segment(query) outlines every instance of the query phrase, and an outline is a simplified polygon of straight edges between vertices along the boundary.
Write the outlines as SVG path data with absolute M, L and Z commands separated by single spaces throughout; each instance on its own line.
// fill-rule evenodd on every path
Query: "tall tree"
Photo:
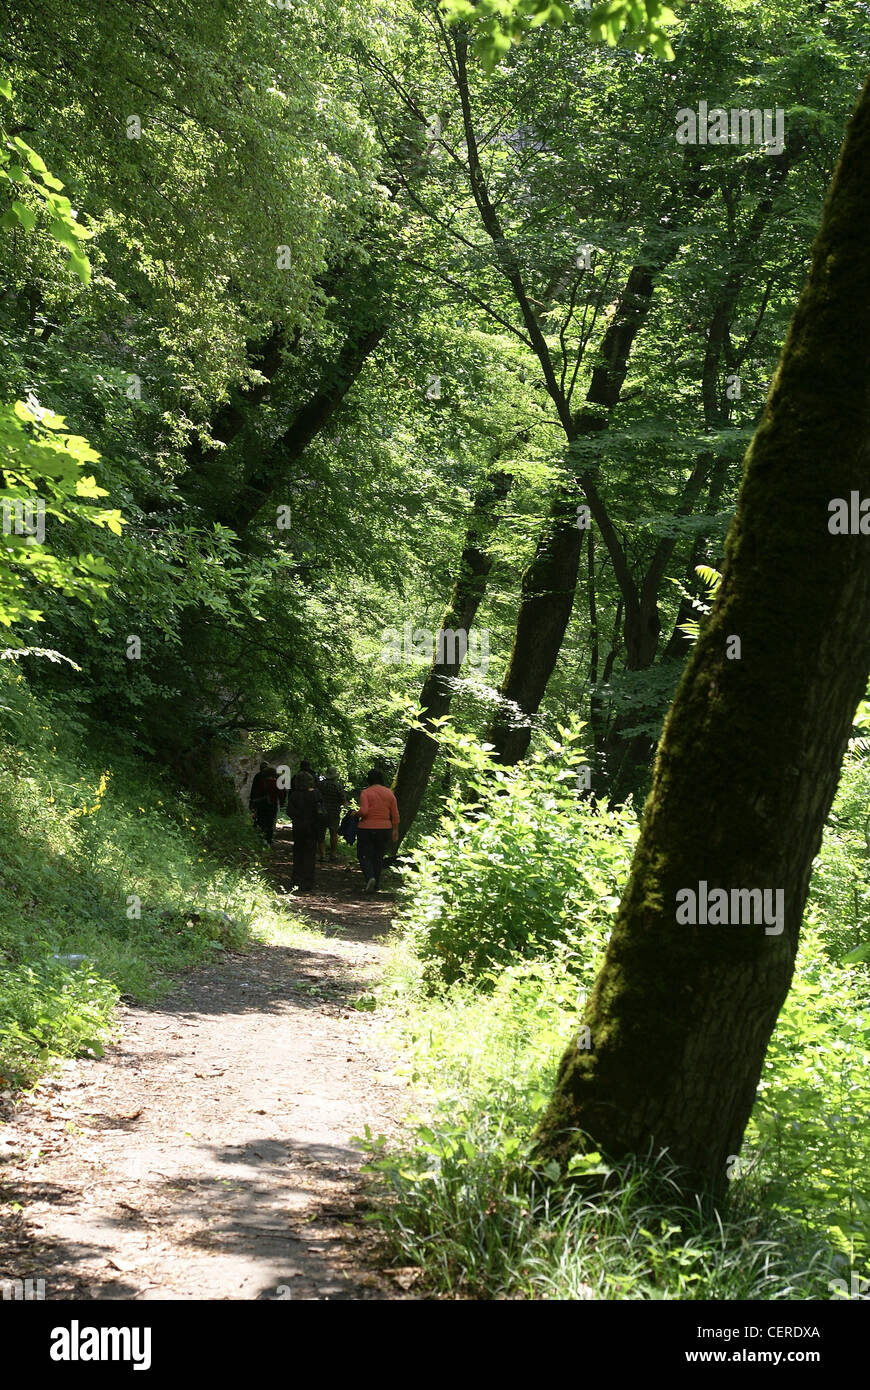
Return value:
M 575 450 L 576 442 L 606 432 L 623 390 L 635 341 L 647 322 L 657 281 L 679 255 L 693 208 L 703 207 L 719 189 L 708 171 L 698 164 L 697 151 L 687 147 L 683 179 L 668 194 L 668 202 L 629 273 L 601 341 L 583 407 L 575 412 L 551 348 L 535 314 L 527 286 L 488 190 L 474 135 L 470 89 L 463 36 L 455 37 L 457 82 L 461 93 L 471 181 L 481 220 L 495 246 L 502 272 L 510 285 L 568 443 L 569 466 L 564 486 L 557 492 L 534 558 L 524 573 L 514 641 L 500 692 L 505 702 L 488 734 L 503 762 L 514 763 L 526 753 L 532 736 L 531 718 L 539 710 L 557 662 L 573 609 L 582 540 L 575 520 L 577 497 L 583 497 L 611 562 L 620 597 L 626 668 L 641 671 L 656 662 L 661 628 L 660 602 L 668 567 L 676 545 L 675 532 L 661 538 L 638 575 L 614 522 L 612 502 L 585 453 Z M 714 303 L 702 369 L 701 392 L 708 431 L 728 423 L 719 393 L 726 343 L 740 293 L 753 268 L 753 252 L 804 142 L 797 137 L 755 181 L 762 189 L 760 196 L 747 176 L 737 186 L 742 197 L 757 197 L 744 229 L 733 227 L 734 241 L 726 281 Z M 605 767 L 613 796 L 631 791 L 651 746 L 643 734 L 626 744 L 622 735 L 637 719 L 630 709 L 603 730 L 599 723 L 592 728 L 599 764 Z M 710 451 L 700 450 L 669 507 L 677 517 L 691 515 L 718 460 Z M 729 367 L 739 367 L 753 339 L 732 355 Z M 724 202 L 734 199 L 735 189 L 724 179 Z
M 421 690 L 419 720 L 409 729 L 393 786 L 400 812 L 400 835 L 404 837 L 418 812 L 438 751 L 437 742 L 426 732 L 433 720 L 445 717 L 451 708 L 453 684 L 462 664 L 463 651 L 454 637 L 449 646 L 444 638 L 446 632 L 467 634 L 472 627 L 485 590 L 493 560 L 486 550 L 487 540 L 498 524 L 496 508 L 509 492 L 511 478 L 507 472 L 493 471 L 475 496 L 452 592 L 441 621 L 434 657 Z
M 613 76 L 620 116 L 613 133 L 615 147 L 632 151 L 618 162 L 619 176 L 604 187 L 575 151 L 584 147 L 582 120 L 575 141 L 565 141 L 565 94 L 544 75 L 537 53 L 507 63 L 494 80 L 473 77 L 467 34 L 461 27 L 440 38 L 464 139 L 444 142 L 450 169 L 460 169 L 471 197 L 456 191 L 470 281 L 478 307 L 523 340 L 563 437 L 563 480 L 522 581 L 516 628 L 489 736 L 505 763 L 523 757 L 561 652 L 573 609 L 582 538 L 577 522 L 577 502 L 587 505 L 620 610 L 619 659 L 629 677 L 647 672 L 658 659 L 663 603 L 669 607 L 668 565 L 699 533 L 689 526 L 724 455 L 733 489 L 739 450 L 715 437 L 708 446 L 661 448 L 651 486 L 630 484 L 640 504 L 670 517 L 665 529 L 636 543 L 638 513 L 629 509 L 628 538 L 624 520 L 625 471 L 636 477 L 648 451 L 649 425 L 638 420 L 633 452 L 616 478 L 607 441 L 613 426 L 624 436 L 624 388 L 640 336 L 654 312 L 654 291 L 666 270 L 665 295 L 671 317 L 689 274 L 701 273 L 703 297 L 709 297 L 710 340 L 699 375 L 706 428 L 721 437 L 720 413 L 707 410 L 712 392 L 724 392 L 723 374 L 749 352 L 757 335 L 736 327 L 756 294 L 763 320 L 770 299 L 757 290 L 768 224 L 794 196 L 785 187 L 804 142 L 791 131 L 788 148 L 775 157 L 710 160 L 705 151 L 673 145 L 653 185 L 637 166 L 651 131 L 658 132 L 657 151 L 663 147 L 673 115 L 674 91 L 666 77 L 649 65 L 642 81 L 622 62 Z M 639 721 L 635 704 L 614 712 L 594 693 L 590 698 L 596 767 L 605 767 L 612 789 L 629 792 L 649 764 L 650 734 L 625 740 Z M 694 36 L 709 74 L 727 67 L 726 83 L 739 81 L 743 70 L 734 54 L 720 55 L 726 18 L 714 5 L 712 38 L 699 19 Z M 569 226 L 575 237 L 594 235 L 611 249 L 608 275 L 578 273 L 566 252 Z M 579 109 L 588 93 L 592 111 L 600 111 L 603 62 L 591 51 L 587 62 L 563 43 L 561 51 L 578 83 Z M 703 250 L 711 226 L 723 225 L 724 287 Z M 643 114 L 635 140 L 625 142 L 622 128 L 629 119 L 627 90 L 640 97 Z M 653 677 L 670 692 L 678 666 L 669 647 L 670 670 Z M 570 186 L 583 217 L 564 207 L 564 185 Z M 582 383 L 586 401 L 579 409 L 571 398 Z M 456 219 L 444 230 L 448 238 L 460 238 Z M 706 313 L 697 293 L 691 317 Z M 600 343 L 590 366 L 587 355 L 596 335 Z M 665 320 L 659 310 L 655 329 L 661 336 Z
M 729 1157 L 739 1151 L 769 1040 L 791 981 L 811 867 L 834 795 L 854 713 L 870 672 L 870 558 L 866 533 L 838 534 L 830 503 L 870 496 L 870 260 L 865 251 L 870 212 L 870 85 L 867 81 L 848 129 L 814 248 L 810 277 L 798 304 L 761 423 L 749 449 L 718 600 L 693 652 L 666 721 L 632 870 L 604 962 L 585 1013 L 592 1048 L 568 1047 L 539 1134 L 539 1154 L 563 1159 L 585 1143 L 615 1156 L 664 1147 L 693 1183 L 722 1182 Z M 748 900 L 734 902 L 741 889 L 782 894 L 779 920 L 749 923 Z M 701 898 L 718 889 L 728 894 L 727 924 L 711 924 L 700 909 L 692 922 L 687 891 Z

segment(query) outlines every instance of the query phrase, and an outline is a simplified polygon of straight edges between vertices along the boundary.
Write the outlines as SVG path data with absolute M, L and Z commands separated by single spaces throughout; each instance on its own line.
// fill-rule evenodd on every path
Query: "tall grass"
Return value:
M 256 936 L 285 932 L 293 919 L 280 907 L 262 871 L 262 845 L 246 816 L 220 818 L 191 805 L 174 785 L 102 729 L 95 729 L 72 707 L 51 710 L 31 693 L 20 671 L 3 661 L 0 670 L 0 1085 L 23 1086 L 53 1057 L 100 1050 L 110 1032 L 113 1007 L 121 995 L 140 1001 L 155 998 L 180 971 L 228 949 L 239 949 Z M 56 958 L 83 955 L 81 962 Z

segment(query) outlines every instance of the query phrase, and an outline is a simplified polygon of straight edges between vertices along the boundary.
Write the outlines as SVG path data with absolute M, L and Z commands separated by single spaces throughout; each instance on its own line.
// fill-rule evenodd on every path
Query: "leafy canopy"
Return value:
M 490 72 L 515 43 L 519 43 L 530 30 L 545 24 L 583 26 L 591 40 L 614 47 L 619 43 L 640 51 L 649 50 L 656 56 L 669 61 L 675 57 L 665 30 L 677 21 L 673 11 L 657 0 L 611 0 L 593 7 L 582 4 L 582 0 L 443 0 L 441 11 L 450 22 L 473 22 L 476 34 L 474 52 Z

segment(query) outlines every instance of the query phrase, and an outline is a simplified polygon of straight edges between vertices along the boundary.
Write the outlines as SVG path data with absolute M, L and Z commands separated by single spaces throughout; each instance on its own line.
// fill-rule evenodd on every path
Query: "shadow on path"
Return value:
M 343 862 L 319 867 L 315 892 L 291 895 L 287 904 L 330 936 L 321 946 L 258 945 L 193 971 L 155 1007 L 120 1007 L 121 1040 L 103 1057 L 72 1060 L 19 1105 L 7 1126 L 0 1126 L 0 1200 L 11 1215 L 0 1236 L 0 1278 L 44 1278 L 47 1299 L 403 1299 L 412 1296 L 380 1271 L 385 1259 L 364 1213 L 359 1152 L 349 1141 L 368 1125 L 375 1134 L 392 1130 L 405 1106 L 405 1085 L 380 1034 L 381 1014 L 352 1008 L 378 978 L 391 907 L 389 894 L 366 898 L 357 864 L 346 849 Z M 290 888 L 290 828 L 279 827 L 269 870 L 279 890 Z
M 279 825 L 275 834 L 268 871 L 279 889 L 290 895 L 290 905 L 314 921 L 321 930 L 334 931 L 349 940 L 368 941 L 383 937 L 389 931 L 393 907 L 392 888 L 398 885 L 398 876 L 391 870 L 385 871 L 381 892 L 371 895 L 365 894 L 363 877 L 356 858 L 355 849 L 340 841 L 338 859 L 334 863 L 318 861 L 314 891 L 303 893 L 292 889 L 292 833 L 289 825 Z

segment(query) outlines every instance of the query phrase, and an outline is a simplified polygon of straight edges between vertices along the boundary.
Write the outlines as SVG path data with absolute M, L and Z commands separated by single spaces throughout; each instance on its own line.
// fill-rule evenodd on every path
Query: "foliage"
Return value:
M 866 7 L 806 0 L 698 0 L 675 17 L 657 0 L 400 0 L 312 0 L 304 6 L 22 0 L 0 19 L 13 84 L 0 80 L 0 485 L 3 494 L 45 498 L 51 545 L 8 534 L 0 546 L 0 616 L 21 663 L 0 662 L 0 1015 L 3 1076 L 22 1082 L 55 1056 L 103 1045 L 117 994 L 150 999 L 178 970 L 280 925 L 247 818 L 205 815 L 178 786 L 244 730 L 348 769 L 397 759 L 425 662 L 384 663 L 381 631 L 410 622 L 438 629 L 477 488 L 497 465 L 512 479 L 484 557 L 490 566 L 476 624 L 490 633 L 491 670 L 460 679 L 441 759 L 406 867 L 396 990 L 431 1113 L 409 1152 L 387 1167 L 397 1239 L 436 1287 L 520 1297 L 815 1297 L 833 1258 L 867 1253 L 860 1176 L 867 1152 L 854 1118 L 866 1104 L 867 822 L 861 711 L 847 775 L 817 863 L 800 971 L 773 1045 L 747 1147 L 749 1165 L 718 1225 L 699 1212 L 672 1212 L 639 1171 L 608 1172 L 596 1203 L 528 1172 L 528 1144 L 562 1047 L 598 966 L 637 832 L 634 812 L 578 793 L 576 767 L 619 739 L 655 736 L 683 659 L 676 623 L 696 573 L 711 586 L 747 443 L 762 408 L 847 115 L 870 55 Z M 510 657 L 524 573 L 554 526 L 554 500 L 581 503 L 580 472 L 596 484 L 624 567 L 592 530 L 568 630 L 534 728 L 534 758 L 506 771 L 478 743 Z M 568 411 L 582 413 L 629 275 L 662 261 L 620 399 L 569 445 L 545 377 L 561 379 Z M 701 101 L 786 110 L 786 150 L 680 147 L 673 112 Z M 628 661 L 625 589 L 649 595 L 655 651 L 642 669 Z M 480 58 L 460 94 L 449 44 L 468 33 Z M 497 246 L 479 215 L 482 178 L 505 235 Z M 472 174 L 463 96 L 468 100 L 482 169 Z M 348 344 L 376 342 L 346 379 Z M 126 659 L 130 633 L 141 639 L 141 659 Z M 78 970 L 51 957 L 85 954 Z
M 581 1183 L 554 1188 L 550 1174 L 522 1172 L 520 1141 L 483 1113 L 462 1111 L 418 1127 L 413 1154 L 390 1152 L 370 1134 L 357 1141 L 369 1154 L 368 1170 L 383 1204 L 380 1218 L 398 1258 L 421 1271 L 420 1289 L 466 1298 L 587 1300 L 592 1299 L 783 1299 L 824 1297 L 831 1269 L 820 1250 L 792 1223 L 766 1215 L 758 1195 L 727 1212 L 681 1204 L 668 1163 L 607 1168 L 594 1154 L 589 1172 L 608 1179 L 593 1192 Z
M 853 729 L 859 731 L 850 738 L 848 746 L 850 752 L 865 755 L 870 751 L 870 738 L 863 732 L 870 724 L 870 702 L 866 699 L 860 703 L 853 720 Z
M 93 475 L 81 472 L 86 464 L 99 461 L 99 456 L 82 437 L 68 432 L 65 420 L 32 401 L 11 406 L 0 404 L 0 502 L 3 508 L 4 525 L 0 545 L 0 624 L 10 628 L 25 621 L 42 622 L 45 615 L 31 604 L 34 591 L 52 590 L 90 604 L 105 594 L 113 569 L 104 559 L 89 552 L 70 557 L 48 547 L 36 532 L 50 517 L 64 525 L 74 519 L 121 534 L 120 511 L 91 505 L 91 500 L 108 494 L 106 489 L 98 486 Z M 12 528 L 20 513 L 20 531 Z
M 93 236 L 93 232 L 80 224 L 68 196 L 62 193 L 64 183 L 50 172 L 41 156 L 18 134 L 10 135 L 0 119 L 0 185 L 7 184 L 16 195 L 0 219 L 0 227 L 7 230 L 19 225 L 28 233 L 33 231 L 39 220 L 39 210 L 44 210 L 51 220 L 48 229 L 51 236 L 69 251 L 69 265 L 85 286 L 90 282 L 91 267 L 81 243 Z M 8 78 L 0 77 L 0 96 L 12 101 L 13 91 Z M 22 201 L 29 194 L 29 201 Z
M 124 576 L 88 614 L 60 588 L 16 609 L 16 644 L 60 650 L 80 665 L 98 711 L 165 762 L 176 762 L 248 725 L 302 743 L 319 759 L 364 750 L 396 762 L 403 726 L 389 698 L 419 689 L 420 668 L 384 669 L 377 656 L 381 629 L 413 619 L 434 627 L 446 601 L 475 486 L 498 458 L 515 481 L 489 548 L 494 561 L 478 624 L 490 629 L 494 687 L 510 656 L 520 576 L 534 553 L 553 496 L 581 456 L 596 477 L 638 586 L 658 544 L 672 538 L 678 562 L 714 542 L 734 491 L 747 432 L 764 393 L 866 46 L 860 18 L 836 4 L 821 19 L 806 3 L 734 10 L 710 0 L 687 10 L 673 68 L 583 39 L 597 13 L 573 5 L 574 24 L 554 25 L 559 7 L 477 7 L 469 23 L 522 21 L 525 39 L 493 73 L 474 71 L 472 96 L 487 179 L 556 365 L 581 403 L 626 275 L 666 222 L 680 253 L 661 282 L 610 427 L 566 448 L 538 367 L 477 215 L 464 159 L 461 103 L 443 60 L 434 0 L 408 0 L 388 14 L 378 4 L 186 8 L 156 0 L 146 16 L 90 0 L 25 2 L 22 23 L 0 19 L 15 83 L 6 110 L 9 163 L 41 182 L 19 145 L 23 130 L 89 232 L 90 287 L 65 272 L 54 239 L 17 221 L 0 248 L 0 399 L 39 399 L 101 455 L 95 475 L 125 519 L 123 537 L 74 522 L 56 529 L 58 564 L 84 554 Z M 598 627 L 579 601 L 536 726 L 552 736 L 582 702 L 598 750 L 613 732 L 656 731 L 680 668 L 675 660 L 627 672 L 615 574 L 599 543 L 593 582 Z M 782 101 L 807 157 L 778 190 L 766 221 L 772 163 L 756 152 L 707 151 L 704 180 L 660 125 L 679 87 L 682 102 L 701 94 L 768 107 Z M 698 406 L 708 327 L 733 274 L 739 287 L 727 320 L 744 394 L 711 423 Z M 376 322 L 388 330 L 347 393 L 298 455 L 286 443 L 317 384 L 334 380 L 343 343 Z M 682 514 L 679 494 L 703 455 L 723 475 L 719 495 Z M 262 465 L 275 481 L 254 518 L 234 519 L 246 475 Z M 60 701 L 71 687 L 56 671 L 30 677 Z M 462 726 L 479 730 L 489 711 L 465 701 Z M 22 203 L 40 216 L 47 199 L 28 185 Z M 138 664 L 123 654 L 129 633 L 143 640 Z M 677 612 L 664 582 L 662 631 Z M 577 246 L 592 247 L 590 271 L 577 267 Z M 437 372 L 442 394 L 429 400 L 425 382 Z M 292 249 L 288 268 L 276 267 L 278 245 Z M 279 503 L 292 514 L 287 530 L 275 525 Z M 626 19 L 625 6 L 608 6 L 608 23 Z M 267 367 L 261 350 L 275 341 L 278 360 Z
M 475 33 L 475 51 L 487 69 L 492 70 L 505 54 L 531 30 L 543 24 L 584 26 L 592 41 L 606 41 L 611 48 L 620 42 L 639 51 L 650 50 L 658 57 L 669 60 L 675 57 L 666 32 L 676 19 L 673 12 L 658 0 L 609 0 L 602 4 L 583 5 L 582 0 L 444 0 L 441 8 L 450 21 L 473 21 Z
M 4 847 L 0 893 L 0 1085 L 26 1083 L 57 1056 L 98 1050 L 110 1032 L 113 1006 L 121 994 L 137 1000 L 153 999 L 179 971 L 220 951 L 242 949 L 254 934 L 281 933 L 292 921 L 279 909 L 258 868 L 259 844 L 247 816 L 222 819 L 194 808 L 175 788 L 102 730 L 98 745 L 86 717 L 71 704 L 60 714 L 33 697 L 16 662 L 0 664 L 0 831 Z M 80 963 L 55 957 L 85 956 Z
M 104 560 L 89 553 L 66 558 L 44 545 L 45 516 L 66 523 L 75 518 L 121 533 L 121 517 L 116 509 L 95 508 L 80 500 L 107 496 L 107 490 L 98 486 L 95 477 L 79 471 L 88 463 L 98 462 L 99 456 L 83 437 L 68 432 L 64 418 L 41 407 L 32 395 L 26 403 L 0 404 L 0 503 L 4 512 L 0 545 L 0 624 L 10 627 L 24 619 L 41 623 L 44 615 L 26 601 L 36 586 L 89 602 L 105 593 L 111 570 Z M 0 121 L 0 182 L 18 193 L 0 219 L 0 228 L 20 227 L 32 234 L 40 217 L 22 198 L 49 212 L 49 234 L 69 251 L 69 263 L 84 285 L 90 282 L 90 264 L 80 244 L 93 234 L 81 226 L 60 181 L 48 169 L 43 159 L 17 134 L 11 136 Z M 8 79 L 0 78 L 0 95 L 11 101 L 13 92 Z
M 703 598 L 697 598 L 678 581 L 673 581 L 682 597 L 688 601 L 695 610 L 705 616 L 711 612 L 713 602 L 721 584 L 722 574 L 710 566 L 700 565 L 695 567 L 695 572 L 705 584 L 705 592 Z M 689 620 L 677 627 L 691 641 L 697 640 L 700 630 L 700 620 Z
M 870 982 L 865 965 L 846 966 L 831 959 L 825 947 L 816 904 L 810 905 L 800 964 L 767 1052 L 757 1100 L 744 1145 L 752 1163 L 759 1164 L 771 1177 L 767 1198 L 772 1207 L 807 1220 L 853 1268 L 870 1268 L 870 1206 L 866 1181 L 870 1152 L 866 1120 L 870 1103 Z
M 813 872 L 798 969 L 770 1044 L 746 1145 L 758 1149 L 762 1161 L 778 1178 L 771 1192 L 771 1201 L 783 1211 L 798 1214 L 822 1228 L 834 1247 L 856 1265 L 870 1263 L 870 1210 L 866 1185 L 870 1148 L 866 1122 L 870 1101 L 870 947 L 867 931 L 868 888 L 867 830 L 870 801 L 870 771 L 861 757 L 848 757 Z
M 551 1092 L 558 1063 L 599 968 L 607 934 L 605 914 L 571 894 L 579 851 L 562 837 L 553 843 L 549 871 L 573 905 L 545 953 L 529 960 L 521 938 L 487 974 L 462 978 L 432 994 L 429 936 L 436 931 L 441 905 L 419 875 L 430 846 L 422 842 L 410 874 L 410 912 L 420 918 L 394 940 L 391 973 L 380 997 L 397 1011 L 399 1037 L 411 1054 L 410 1079 L 425 1108 L 425 1118 L 410 1123 L 396 1150 L 369 1135 L 365 1142 L 379 1189 L 379 1213 L 403 1263 L 420 1266 L 425 1287 L 476 1297 L 547 1298 L 827 1298 L 829 1280 L 851 1269 L 870 1274 L 870 1236 L 865 1177 L 870 1157 L 865 1119 L 870 1101 L 870 966 L 852 959 L 856 937 L 865 940 L 866 823 L 870 772 L 857 756 L 848 762 L 814 872 L 795 978 L 772 1039 L 743 1151 L 734 1157 L 727 1201 L 714 1210 L 676 1210 L 663 1194 L 669 1182 L 666 1160 L 652 1154 L 645 1162 L 609 1170 L 594 1154 L 581 1161 L 578 1173 L 607 1179 L 595 1190 L 558 1187 L 559 1172 L 537 1172 L 529 1161 L 534 1129 Z M 483 821 L 499 826 L 502 853 L 510 863 L 512 827 L 495 796 L 472 831 L 485 836 Z M 635 829 L 627 819 L 609 829 L 629 857 Z M 468 751 L 459 760 L 477 776 L 486 761 Z M 467 894 L 480 892 L 480 866 Z M 431 838 L 436 855 L 443 828 Z
M 419 992 L 419 965 L 409 958 L 407 938 L 396 945 L 391 982 L 382 996 L 401 1012 L 401 1041 L 411 1052 L 410 1080 L 426 1107 L 425 1120 L 409 1119 L 403 1140 L 395 1147 L 368 1132 L 359 1142 L 367 1153 L 381 1221 L 402 1264 L 420 1268 L 422 1288 L 463 1297 L 531 1299 L 660 1298 L 784 1299 L 826 1297 L 826 1283 L 839 1268 L 836 1254 L 792 1212 L 772 1211 L 767 1178 L 754 1171 L 733 1186 L 728 1203 L 690 1208 L 675 1199 L 666 1157 L 610 1167 L 593 1153 L 573 1165 L 574 1182 L 559 1186 L 559 1173 L 534 1169 L 529 1156 L 534 1129 L 552 1087 L 559 1057 L 579 1015 L 577 956 L 565 949 L 546 961 L 520 962 L 502 969 L 490 996 L 462 983 L 436 998 Z M 584 982 L 588 988 L 596 968 L 593 961 Z
M 399 926 L 413 937 L 430 985 L 462 978 L 493 981 L 499 968 L 516 957 L 549 953 L 554 944 L 571 937 L 584 968 L 606 935 L 610 915 L 618 903 L 617 892 L 631 858 L 635 821 L 629 806 L 609 812 L 604 803 L 580 797 L 577 768 L 582 763 L 581 728 L 576 724 L 561 731 L 562 742 L 546 739 L 547 749 L 514 769 L 497 765 L 487 747 L 442 725 L 438 735 L 457 780 L 444 802 L 438 830 L 408 856 Z

